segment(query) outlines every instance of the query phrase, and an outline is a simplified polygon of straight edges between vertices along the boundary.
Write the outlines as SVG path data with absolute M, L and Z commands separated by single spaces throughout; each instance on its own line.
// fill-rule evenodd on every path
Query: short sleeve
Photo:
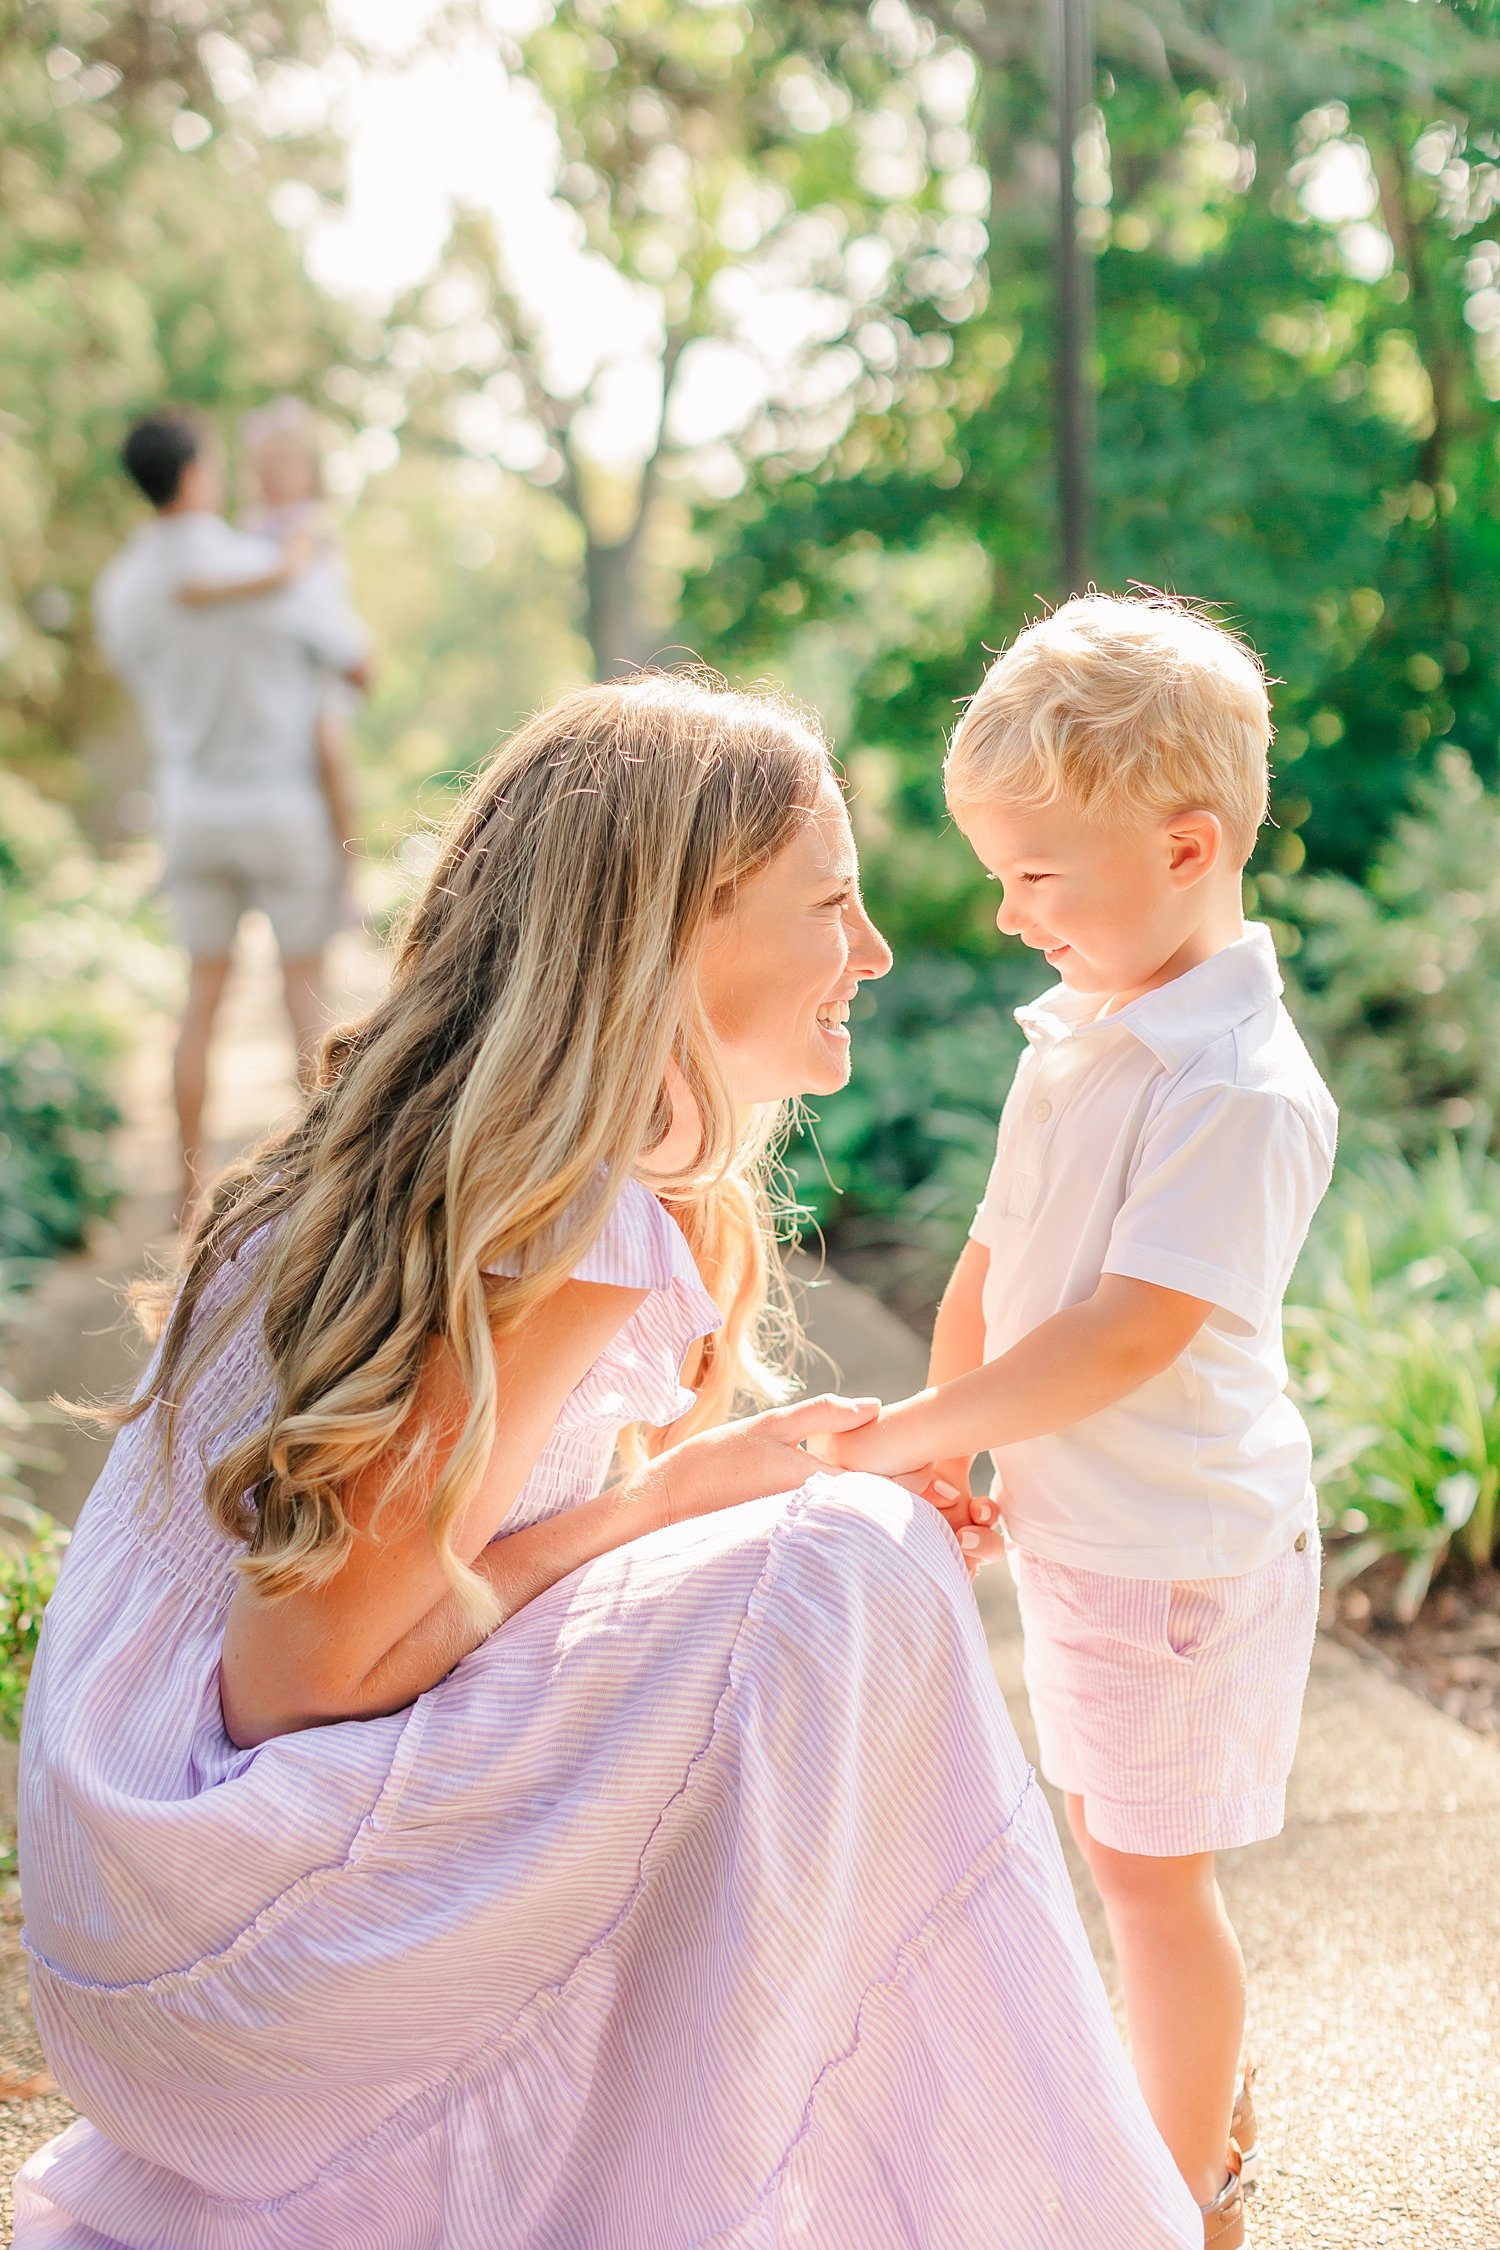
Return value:
M 1250 1329 L 1262 1328 L 1278 1307 L 1331 1172 L 1331 1155 L 1297 1105 L 1275 1090 L 1216 1085 L 1195 1089 L 1167 1102 L 1143 1133 L 1124 1201 L 1113 1226 L 1101 1271 L 1150 1283 L 1205 1300 Z
M 646 1291 L 644 1301 L 574 1395 L 562 1419 L 641 1420 L 663 1428 L 691 1408 L 695 1395 L 681 1383 L 681 1368 L 693 1344 L 720 1326 L 723 1314 L 702 1280 L 685 1235 L 655 1196 L 637 1181 L 629 1179 L 601 1230 L 573 1269 L 573 1279 Z M 485 1270 L 517 1273 L 520 1265 L 503 1259 Z

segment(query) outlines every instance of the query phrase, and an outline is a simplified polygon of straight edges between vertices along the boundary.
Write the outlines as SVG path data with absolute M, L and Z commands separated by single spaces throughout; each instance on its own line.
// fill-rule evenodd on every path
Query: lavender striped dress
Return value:
M 216 1668 L 232 1567 L 194 1492 L 198 1444 L 265 1385 L 254 1322 L 185 1413 L 172 1508 L 143 1507 L 151 1438 L 141 1423 L 121 1434 L 85 1513 L 50 1613 L 25 1721 L 22 1860 L 33 2001 L 51 2065 L 85 2118 L 28 2161 L 15 2188 L 19 2250 L 811 2250 L 1191 2250 L 1201 2223 L 1143 2109 L 1088 1953 L 1047 1811 L 1005 1716 L 955 1543 L 934 1510 L 875 1477 L 815 1475 L 799 1490 L 646 1536 L 579 1571 L 527 1607 L 408 1710 L 235 1749 L 221 1727 Z M 651 1292 L 567 1405 L 505 1528 L 566 1508 L 599 1487 L 620 1424 L 678 1415 L 683 1352 L 718 1319 L 678 1229 L 644 1188 L 631 1187 L 579 1273 Z

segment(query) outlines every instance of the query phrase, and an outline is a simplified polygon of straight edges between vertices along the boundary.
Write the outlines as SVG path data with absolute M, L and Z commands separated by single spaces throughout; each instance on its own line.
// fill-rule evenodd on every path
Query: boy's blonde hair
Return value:
M 1133 814 L 1149 819 L 1194 806 L 1219 814 L 1229 843 L 1246 860 L 1267 812 L 1271 724 L 1266 675 L 1255 653 L 1236 635 L 1184 603 L 1163 595 L 1122 598 L 1089 593 L 1028 626 L 989 670 L 955 733 L 944 770 L 948 803 L 957 812 L 998 799 L 1037 805 L 1066 801 L 1088 819 Z

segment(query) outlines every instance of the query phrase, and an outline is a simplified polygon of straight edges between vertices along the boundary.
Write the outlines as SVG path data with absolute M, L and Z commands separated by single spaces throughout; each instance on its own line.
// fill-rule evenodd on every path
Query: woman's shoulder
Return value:
M 698 1335 L 719 1324 L 720 1311 L 704 1284 L 686 1236 L 663 1204 L 642 1182 L 628 1177 L 593 1240 L 571 1269 L 574 1279 L 670 1295 L 701 1319 Z M 501 1257 L 487 1271 L 513 1273 L 522 1270 L 512 1259 Z
M 684 1233 L 662 1204 L 639 1180 L 627 1178 L 599 1233 L 574 1270 L 574 1278 L 650 1290 L 665 1290 L 680 1282 L 702 1287 L 701 1278 Z

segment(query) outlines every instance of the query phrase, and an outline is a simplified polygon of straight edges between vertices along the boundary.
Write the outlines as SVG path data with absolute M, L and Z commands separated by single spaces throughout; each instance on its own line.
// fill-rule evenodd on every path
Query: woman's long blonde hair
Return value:
M 737 1394 L 767 1395 L 758 1338 L 777 1255 L 766 1176 L 782 1112 L 736 1113 L 696 991 L 700 942 L 741 881 L 780 851 L 813 807 L 831 759 L 815 727 L 784 703 L 695 678 L 649 676 L 575 692 L 519 729 L 464 794 L 399 941 L 388 993 L 364 1019 L 329 1034 L 305 1113 L 222 1178 L 187 1250 L 181 1286 L 161 1285 L 157 1324 L 171 1305 L 152 1383 L 115 1421 L 162 1409 L 161 1456 L 169 1471 L 181 1403 L 257 1305 L 275 1389 L 269 1420 L 205 1467 L 211 1519 L 245 1547 L 241 1570 L 266 1597 L 323 1582 L 340 1569 L 354 1537 L 342 1496 L 361 1469 L 390 1452 L 396 1489 L 418 1443 L 409 1421 L 429 1341 L 449 1344 L 467 1389 L 468 1417 L 427 1503 L 426 1523 L 449 1582 L 481 1619 L 493 1606 L 483 1582 L 454 1551 L 452 1533 L 484 1470 L 498 1405 L 493 1342 L 569 1275 L 670 1114 L 666 1074 L 674 1061 L 703 1119 L 699 1158 L 663 1188 L 725 1318 L 693 1370 L 697 1404 L 671 1435 L 724 1418 Z M 241 1286 L 202 1303 L 209 1280 L 274 1221 Z M 484 1273 L 503 1258 L 513 1279 Z

